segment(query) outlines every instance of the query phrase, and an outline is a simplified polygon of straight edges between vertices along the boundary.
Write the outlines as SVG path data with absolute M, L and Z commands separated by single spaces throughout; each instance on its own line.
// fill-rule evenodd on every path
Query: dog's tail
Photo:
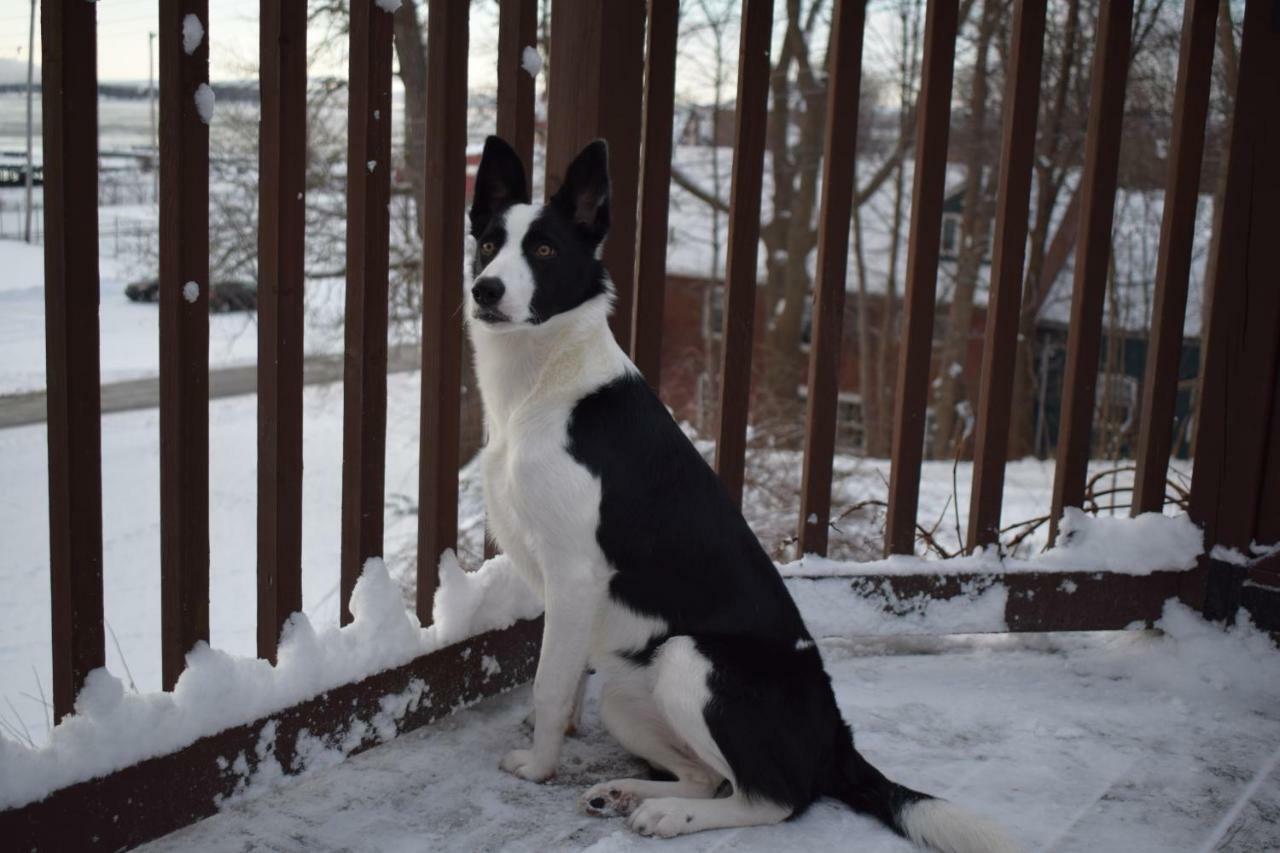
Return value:
M 855 750 L 850 733 L 840 752 L 827 794 L 847 804 L 856 811 L 876 818 L 893 830 L 921 847 L 943 853 L 1019 853 L 1021 848 L 998 826 L 951 803 L 892 782 Z

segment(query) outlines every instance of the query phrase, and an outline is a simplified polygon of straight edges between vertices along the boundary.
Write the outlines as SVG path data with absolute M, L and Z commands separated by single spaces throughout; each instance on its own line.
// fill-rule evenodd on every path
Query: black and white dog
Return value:
M 642 834 L 667 837 L 709 829 L 776 823 L 801 813 L 818 797 L 832 796 L 919 843 L 949 853 L 1003 853 L 1017 849 L 1001 831 L 945 802 L 893 783 L 855 751 L 851 730 L 842 719 L 818 650 L 774 565 L 709 467 L 616 343 L 607 324 L 614 293 L 599 253 L 610 224 L 607 148 L 601 140 L 589 145 L 574 159 L 559 190 L 546 206 L 530 205 L 522 161 L 506 143 L 491 136 L 479 166 L 470 221 L 476 244 L 467 316 L 489 433 L 483 464 L 489 525 L 499 544 L 545 599 L 545 632 L 533 690 L 535 719 L 532 748 L 510 751 L 501 768 L 526 780 L 543 781 L 554 774 L 582 675 L 588 664 L 603 676 L 601 711 L 604 724 L 626 749 L 673 776 L 675 781 L 612 780 L 586 790 L 581 805 L 593 815 L 626 815 L 630 827 Z M 729 795 L 716 796 L 727 780 Z

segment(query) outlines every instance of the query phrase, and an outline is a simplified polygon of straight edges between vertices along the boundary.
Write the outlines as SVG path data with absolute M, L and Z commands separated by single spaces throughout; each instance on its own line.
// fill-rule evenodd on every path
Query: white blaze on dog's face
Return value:
M 598 255 L 609 224 L 609 187 L 606 146 L 601 140 L 588 145 L 568 168 L 562 187 L 545 206 L 530 205 L 523 166 L 515 152 L 501 138 L 488 138 L 476 178 L 470 221 L 475 244 L 472 287 L 468 299 L 468 315 L 474 327 L 500 331 L 536 326 L 596 298 L 608 298 L 610 285 Z

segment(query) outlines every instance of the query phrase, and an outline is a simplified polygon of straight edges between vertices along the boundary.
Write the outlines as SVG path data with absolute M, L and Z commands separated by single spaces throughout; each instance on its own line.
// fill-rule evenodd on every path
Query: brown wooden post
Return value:
M 56 722 L 73 710 L 74 700 L 89 671 L 104 665 L 102 558 L 101 420 L 100 416 L 97 125 L 96 7 L 81 0 L 46 0 L 41 5 L 45 298 L 53 710 Z
M 1014 6 L 1009 69 L 1004 96 L 1001 167 L 998 190 L 991 278 L 977 414 L 967 545 L 970 550 L 998 543 L 1011 414 L 1011 407 L 1032 169 L 1034 156 L 1045 21 L 1045 4 L 1036 0 L 1018 0 Z
M 1053 544 L 1064 507 L 1079 507 L 1083 503 L 1095 406 L 1103 307 L 1106 292 L 1125 93 L 1129 61 L 1132 0 L 1103 0 L 1099 12 L 1099 27 L 1092 71 L 1092 84 L 1084 169 L 1081 180 L 1081 224 L 1075 252 L 1073 292 L 1062 400 L 1062 412 L 1050 518 L 1049 543 Z
M 212 118 L 212 91 L 208 88 L 209 24 L 207 0 L 175 0 L 161 4 L 159 23 L 160 118 L 159 221 L 160 381 L 162 680 L 165 689 L 173 688 L 185 665 L 185 656 L 195 643 L 209 638 L 208 355 L 210 270 L 208 224 L 209 196 L 209 122 Z M 190 14 L 199 19 L 205 35 L 189 54 L 184 46 L 184 19 Z
M 350 595 L 367 559 L 383 555 L 386 410 L 390 165 L 391 153 L 392 15 L 369 1 L 351 4 L 349 65 L 347 195 L 347 261 L 345 339 L 343 480 L 340 595 L 342 624 L 350 622 Z
M 260 170 L 258 300 L 258 404 L 257 655 L 274 662 L 280 630 L 291 614 L 302 609 L 301 562 L 302 533 L 304 260 L 307 91 L 306 4 L 262 0 L 260 7 Z
M 800 553 L 827 554 L 837 408 L 839 368 L 842 338 L 849 234 L 852 212 L 865 9 L 865 0 L 837 0 L 833 13 L 829 56 L 826 140 L 824 146 L 817 258 L 817 279 L 812 313 L 813 325 L 809 370 L 802 485 L 798 535 Z
M 608 142 L 611 185 L 611 227 L 602 258 L 613 282 L 617 299 L 609 324 L 622 350 L 629 351 L 634 297 L 633 281 L 636 249 L 636 209 L 638 193 L 644 60 L 644 5 L 639 2 L 602 3 L 597 0 L 552 0 L 551 45 L 545 190 L 548 196 L 556 191 L 570 162 L 586 144 L 599 137 Z
M 907 270 L 891 452 L 892 463 L 885 534 L 885 553 L 913 554 L 928 391 L 946 161 L 950 119 L 950 106 L 958 11 L 956 0 L 933 0 L 927 8 L 921 90 L 917 109 L 915 161 Z
M 523 54 L 527 48 L 537 49 L 537 0 L 501 0 L 499 10 L 499 41 L 497 71 L 497 135 L 507 141 L 520 156 L 526 171 L 526 188 L 532 198 L 535 107 L 535 76 L 524 69 Z M 497 554 L 498 550 L 487 528 L 483 545 L 483 556 L 486 561 Z
M 438 561 L 445 550 L 457 547 L 457 532 L 462 320 L 467 108 L 468 4 L 450 0 L 430 0 L 428 17 L 426 118 L 427 122 L 423 305 L 421 429 L 418 532 L 417 611 L 422 624 L 430 622 L 434 595 L 438 582 Z
M 676 57 L 678 30 L 678 0 L 649 0 L 645 68 L 641 179 L 639 205 L 640 215 L 635 277 L 635 306 L 631 339 L 631 357 L 654 391 L 660 391 L 661 354 L 665 289 Z
M 528 48 L 537 49 L 537 0 L 500 0 L 499 15 L 497 76 L 497 135 L 506 140 L 520 156 L 525 166 L 527 188 L 532 198 L 532 186 L 534 137 L 535 77 L 523 68 L 523 51 Z
M 1219 237 L 1217 254 L 1208 263 L 1213 288 L 1205 334 L 1202 382 L 1194 440 L 1194 462 L 1190 512 L 1193 520 L 1204 528 L 1206 552 L 1218 544 L 1246 552 L 1260 530 L 1274 534 L 1278 523 L 1261 515 L 1263 508 L 1276 506 L 1277 481 L 1265 479 L 1280 467 L 1267 453 L 1280 446 L 1277 396 L 1280 392 L 1280 208 L 1280 112 L 1276 107 L 1276 94 L 1280 89 L 1280 27 L 1270 3 L 1249 3 L 1245 10 L 1238 82 L 1228 154 L 1225 194 L 1216 224 Z M 1208 578 L 1204 610 L 1213 619 L 1232 618 L 1239 604 L 1245 572 L 1241 567 L 1207 557 Z
M 1212 81 L 1213 59 L 1220 0 L 1193 0 L 1185 5 L 1167 180 L 1155 288 L 1151 333 L 1147 353 L 1131 514 L 1162 511 L 1172 436 L 1186 305 L 1208 106 Z
M 715 461 L 717 472 L 732 500 L 740 506 L 742 499 L 747 424 L 749 411 L 763 167 L 766 134 L 773 0 L 744 0 L 742 11 L 734 138 L 734 153 L 728 233 L 721 352 L 720 398 Z

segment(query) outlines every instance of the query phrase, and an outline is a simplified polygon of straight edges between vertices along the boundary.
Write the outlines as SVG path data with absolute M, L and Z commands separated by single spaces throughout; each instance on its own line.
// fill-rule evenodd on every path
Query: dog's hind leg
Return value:
M 638 779 L 616 779 L 593 786 L 580 797 L 582 808 L 589 814 L 602 817 L 631 814 L 643 801 L 653 798 L 709 798 L 714 796 L 723 778 L 701 761 L 686 744 L 682 743 L 655 703 L 649 674 L 640 668 L 627 673 L 617 674 L 606 683 L 601 696 L 601 714 L 606 727 L 628 751 L 675 776 L 674 782 Z
M 681 743 L 685 743 L 700 761 L 733 786 L 733 792 L 728 798 L 702 799 L 670 795 L 647 799 L 631 813 L 627 825 L 640 834 L 668 837 L 710 829 L 773 824 L 783 821 L 792 814 L 794 808 L 757 794 L 749 795 L 741 788 L 733 770 L 711 732 L 706 715 L 711 699 L 711 690 L 708 682 L 712 664 L 689 637 L 675 637 L 665 643 L 654 658 L 654 698 L 662 717 Z

